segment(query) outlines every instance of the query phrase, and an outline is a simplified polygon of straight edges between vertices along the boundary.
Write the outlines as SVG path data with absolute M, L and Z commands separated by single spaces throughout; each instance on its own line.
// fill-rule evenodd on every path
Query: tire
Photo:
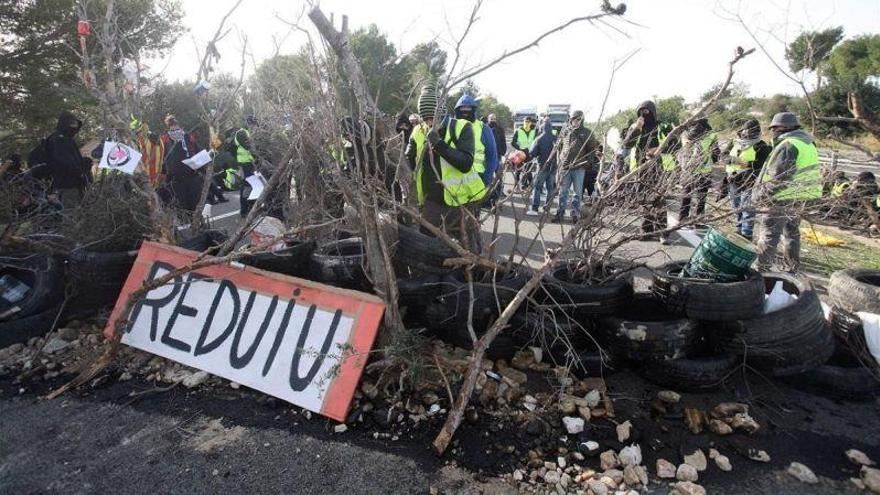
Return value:
M 734 355 L 713 356 L 684 358 L 649 364 L 639 369 L 639 374 L 649 381 L 660 386 L 683 391 L 703 391 L 717 388 L 722 382 L 742 364 L 742 359 Z
M 527 283 L 530 277 L 530 272 L 524 267 L 512 267 L 508 272 L 497 272 L 476 266 L 472 271 L 474 313 L 484 313 L 499 314 L 513 299 L 518 291 Z M 466 314 L 471 300 L 471 290 L 464 271 L 454 271 L 444 277 L 440 297 L 454 305 L 459 312 L 463 309 Z
M 791 386 L 834 399 L 860 401 L 868 401 L 880 397 L 880 378 L 864 367 L 847 367 L 830 364 L 823 364 L 807 372 L 785 381 Z
M 138 252 L 138 250 L 106 253 L 86 251 L 80 248 L 71 252 L 68 258 L 68 273 L 75 293 L 74 308 L 87 310 L 96 309 L 115 303 L 133 265 Z
M 652 290 L 665 305 L 669 313 L 705 321 L 733 321 L 758 317 L 762 314 L 765 299 L 764 284 L 761 274 L 750 269 L 745 280 L 736 282 L 718 282 L 679 276 L 687 262 L 682 260 L 661 265 L 654 273 Z
M 632 301 L 633 295 L 632 285 L 628 277 L 611 275 L 612 279 L 598 284 L 584 283 L 583 278 L 575 275 L 576 262 L 567 262 L 556 266 L 545 275 L 538 296 L 544 303 L 553 305 L 557 308 L 575 318 L 616 314 Z
M 605 317 L 599 320 L 599 329 L 605 336 L 613 352 L 622 358 L 640 362 L 664 361 L 686 357 L 694 352 L 701 339 L 702 328 L 697 321 L 672 315 L 665 310 L 665 306 L 651 294 L 636 294 L 627 311 L 627 317 Z
M 361 238 L 349 238 L 330 242 L 321 246 L 312 253 L 310 272 L 316 281 L 343 288 L 366 291 L 373 289 L 364 269 L 365 255 L 365 248 Z
M 425 275 L 427 276 L 408 278 L 397 278 L 398 285 L 399 303 L 405 306 L 425 306 L 436 297 L 440 289 L 440 276 L 434 275 Z
M 832 304 L 850 312 L 857 312 L 861 311 L 880 314 L 880 270 L 860 269 L 848 269 L 834 272 L 831 277 L 828 291 Z
M 398 225 L 398 241 L 395 247 L 394 257 L 396 263 L 429 274 L 445 275 L 453 271 L 449 268 L 442 265 L 447 258 L 457 257 L 457 253 L 450 247 L 438 239 L 420 232 L 416 229 L 402 225 Z
M 713 333 L 713 340 L 720 351 L 746 357 L 747 363 L 760 371 L 776 376 L 789 376 L 806 372 L 824 363 L 834 353 L 834 338 L 826 323 L 818 296 L 811 285 L 789 274 L 773 273 L 764 275 L 765 291 L 769 292 L 777 281 L 782 282 L 786 291 L 799 296 L 790 305 L 760 317 L 733 322 L 725 322 L 716 327 Z
M 23 299 L 12 304 L 3 301 L 0 305 L 0 320 L 6 320 L 19 319 L 42 312 L 49 308 L 59 304 L 64 295 L 65 282 L 63 271 L 63 263 L 56 257 L 21 253 L 17 254 L 5 255 L 0 258 L 0 276 L 9 275 L 28 285 L 30 289 L 25 293 Z
M 0 322 L 0 348 L 4 348 L 16 343 L 24 343 L 31 338 L 45 335 L 50 329 L 56 318 L 61 306 L 60 304 L 35 314 L 11 321 Z
M 191 238 L 181 241 L 178 245 L 183 248 L 201 253 L 211 248 L 218 247 L 228 239 L 228 237 L 224 232 L 216 230 L 208 230 L 199 233 Z
M 241 263 L 260 269 L 296 277 L 303 277 L 308 275 L 310 268 L 309 261 L 316 248 L 316 243 L 312 241 L 294 241 L 292 246 L 289 242 L 287 247 L 279 250 L 248 255 L 240 259 Z

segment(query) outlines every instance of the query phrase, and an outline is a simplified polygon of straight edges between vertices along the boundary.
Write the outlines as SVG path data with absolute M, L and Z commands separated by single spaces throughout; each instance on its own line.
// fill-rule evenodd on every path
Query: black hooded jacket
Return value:
M 630 127 L 627 132 L 623 140 L 623 146 L 626 148 L 635 148 L 637 159 L 640 165 L 645 162 L 645 154 L 647 150 L 660 146 L 660 132 L 668 133 L 672 130 L 672 126 L 667 123 L 658 121 L 656 106 L 652 101 L 646 101 L 641 103 L 637 109 L 637 118 L 639 117 L 642 110 L 647 109 L 650 113 L 641 129 Z M 667 152 L 674 152 L 677 148 L 676 143 L 672 143 Z
M 69 112 L 63 111 L 59 116 L 55 131 L 46 140 L 46 167 L 45 172 L 40 178 L 51 179 L 51 189 L 83 189 L 91 180 L 91 160 L 84 158 L 74 138 L 82 126 L 82 121 Z

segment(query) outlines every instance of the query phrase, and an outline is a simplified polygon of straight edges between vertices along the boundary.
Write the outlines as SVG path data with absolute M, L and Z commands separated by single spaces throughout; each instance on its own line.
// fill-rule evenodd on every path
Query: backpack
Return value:
M 47 137 L 41 139 L 37 145 L 28 153 L 28 166 L 32 168 L 38 165 L 47 164 L 49 159 L 49 138 Z

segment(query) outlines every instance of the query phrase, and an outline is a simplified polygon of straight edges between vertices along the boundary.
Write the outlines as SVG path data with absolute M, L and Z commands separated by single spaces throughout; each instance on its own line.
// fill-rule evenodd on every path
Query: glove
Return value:
M 435 147 L 440 140 L 441 140 L 439 135 L 435 129 L 431 129 L 427 135 L 427 139 L 433 148 L 434 147 Z

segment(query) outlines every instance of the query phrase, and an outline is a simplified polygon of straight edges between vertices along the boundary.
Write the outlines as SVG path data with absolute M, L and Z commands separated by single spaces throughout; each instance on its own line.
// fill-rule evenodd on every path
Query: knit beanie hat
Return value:
M 436 84 L 433 82 L 427 82 L 422 89 L 418 101 L 418 113 L 423 120 L 428 119 L 433 119 L 438 105 L 438 101 Z

